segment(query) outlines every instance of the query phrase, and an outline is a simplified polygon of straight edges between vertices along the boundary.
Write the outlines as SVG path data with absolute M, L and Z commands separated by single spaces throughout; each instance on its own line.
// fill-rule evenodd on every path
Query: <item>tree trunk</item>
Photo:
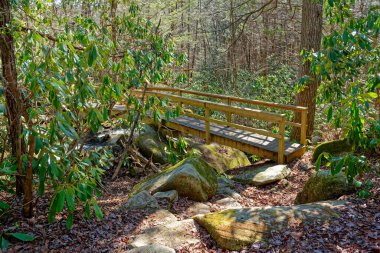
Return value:
M 235 7 L 234 0 L 230 0 L 230 15 L 231 35 L 231 43 L 229 46 L 229 59 L 230 63 L 231 75 L 232 89 L 235 90 L 237 85 L 237 71 L 236 52 L 236 48 L 237 42 L 236 33 L 235 14 L 234 9 Z
M 110 13 L 112 25 L 112 40 L 116 49 L 117 37 L 117 22 L 116 17 L 117 7 L 118 5 L 117 0 L 111 0 L 111 6 Z
M 319 51 L 321 46 L 322 30 L 323 19 L 322 18 L 322 5 L 319 1 L 311 0 L 303 0 L 302 13 L 301 42 L 301 50 L 304 49 L 308 51 Z M 307 133 L 306 135 L 308 139 L 311 139 L 313 134 L 315 113 L 316 109 L 316 94 L 320 81 L 315 76 L 310 73 L 310 63 L 306 62 L 304 65 L 301 60 L 301 64 L 299 71 L 299 77 L 308 76 L 310 77 L 310 82 L 306 85 L 305 89 L 296 95 L 296 105 L 308 107 Z M 300 128 L 294 128 L 292 132 L 292 139 L 300 139 Z M 301 115 L 297 114 L 295 118 L 295 122 L 300 122 Z
M 26 176 L 24 182 L 24 194 L 23 207 L 22 212 L 24 217 L 31 218 L 33 215 L 33 190 L 32 186 L 33 168 L 33 162 L 35 147 L 35 138 L 36 137 L 31 134 L 30 133 L 28 140 L 29 151 L 28 154 L 28 162 L 26 172 Z
M 8 0 L 0 0 L 0 30 L 3 31 L 0 35 L 0 50 L 2 65 L 2 75 L 1 80 L 3 84 L 6 101 L 6 105 L 9 131 L 9 136 L 10 140 L 12 157 L 16 159 L 18 175 L 16 177 L 16 193 L 19 197 L 23 192 L 23 184 L 22 180 L 23 172 L 21 156 L 23 152 L 22 149 L 22 140 L 21 136 L 22 132 L 22 123 L 21 119 L 23 103 L 21 93 L 17 85 L 17 78 L 15 54 L 14 41 L 12 35 L 7 26 L 11 20 L 11 16 L 9 2 Z

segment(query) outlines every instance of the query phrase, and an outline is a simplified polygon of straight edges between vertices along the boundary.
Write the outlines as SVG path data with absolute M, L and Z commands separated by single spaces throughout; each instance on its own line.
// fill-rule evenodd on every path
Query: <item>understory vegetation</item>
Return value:
M 378 1 L 350 0 L 254 0 L 175 1 L 63 0 L 59 1 L 25 0 L 0 0 L 0 250 L 27 251 L 33 249 L 19 245 L 34 245 L 38 251 L 68 249 L 67 245 L 50 248 L 46 227 L 58 235 L 82 228 L 87 232 L 114 223 L 126 231 L 115 229 L 122 248 L 98 246 L 107 251 L 130 249 L 130 241 L 142 231 L 136 219 L 144 216 L 148 206 L 170 210 L 179 219 L 193 222 L 192 217 L 203 212 L 187 214 L 193 205 L 207 203 L 211 213 L 231 208 L 249 208 L 278 205 L 297 209 L 296 198 L 302 191 L 309 178 L 321 183 L 318 172 L 322 171 L 343 190 L 316 201 L 349 199 L 353 204 L 345 207 L 359 215 L 368 215 L 373 219 L 365 222 L 372 232 L 364 243 L 347 247 L 348 251 L 378 249 L 380 245 L 372 242 L 380 238 L 371 226 L 379 221 L 378 208 L 380 165 L 380 8 Z M 266 145 L 283 131 L 289 150 L 288 166 L 276 167 L 264 157 L 210 142 L 207 132 L 206 118 L 228 121 L 226 128 L 235 124 L 269 134 L 261 141 Z M 253 109 L 258 115 L 262 111 L 280 115 L 281 120 L 272 122 L 262 118 L 246 117 L 210 110 L 205 107 L 185 106 L 149 92 L 152 87 L 176 88 L 292 106 L 295 111 L 271 107 L 226 101 L 236 110 Z M 205 122 L 204 139 L 170 129 L 170 120 L 194 113 Z M 271 237 L 269 243 L 254 242 L 249 250 L 300 250 L 283 239 L 276 246 L 276 239 Z M 199 242 L 199 252 L 220 252 L 220 242 L 202 230 L 195 232 L 197 239 L 203 238 L 207 243 Z M 259 167 L 268 165 L 271 173 L 264 183 L 253 180 Z M 142 206 L 143 211 L 131 211 L 131 224 L 120 212 L 127 208 L 125 202 Z M 226 104 L 220 99 L 179 93 L 178 96 Z M 293 144 L 304 148 L 303 156 L 291 157 Z M 162 192 L 174 195 L 165 199 L 164 204 L 157 200 Z M 302 238 L 293 231 L 281 236 L 290 236 L 296 241 Z M 301 112 L 307 112 L 306 124 L 301 125 Z M 177 247 L 177 252 L 192 252 L 192 248 Z M 352 214 L 334 219 L 341 224 Z M 233 203 L 220 204 L 223 195 Z M 278 154 L 282 135 L 276 141 Z M 243 175 L 246 182 L 234 180 Z M 102 237 L 106 242 L 113 234 Z M 143 189 L 136 189 L 143 184 L 149 185 Z M 44 234 L 36 232 L 38 225 Z M 46 243 L 38 242 L 43 237 Z

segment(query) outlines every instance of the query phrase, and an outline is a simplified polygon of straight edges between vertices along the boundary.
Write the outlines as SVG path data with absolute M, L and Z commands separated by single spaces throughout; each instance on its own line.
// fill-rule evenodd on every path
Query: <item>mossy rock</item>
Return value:
M 229 250 L 234 250 L 238 251 L 248 247 L 252 244 L 258 242 L 268 242 L 272 231 L 280 232 L 285 230 L 291 225 L 300 223 L 307 224 L 313 224 L 317 221 L 322 223 L 327 222 L 331 219 L 339 217 L 337 210 L 343 206 L 344 201 L 334 201 L 332 202 L 323 202 L 294 206 L 274 206 L 247 208 L 231 209 L 209 214 L 193 216 L 194 220 L 204 227 L 221 248 Z
M 175 165 L 167 169 L 156 175 L 150 177 L 135 186 L 132 191 L 132 195 L 144 190 L 148 191 L 152 194 L 165 191 L 176 190 L 180 196 L 187 197 L 190 199 L 197 201 L 205 201 L 214 196 L 217 190 L 217 175 L 214 169 L 212 168 L 204 161 L 199 157 L 190 157 L 192 158 L 187 158 Z
M 352 151 L 352 145 L 347 142 L 347 139 L 344 139 L 340 140 L 336 140 L 322 143 L 316 146 L 313 153 L 312 160 L 315 161 L 318 159 L 319 155 L 325 152 L 332 154 L 338 154 L 344 152 L 348 152 Z
M 320 171 L 311 176 L 310 178 L 306 183 L 302 191 L 298 193 L 294 203 L 298 204 L 309 203 L 313 202 L 336 199 L 343 195 L 354 193 L 355 189 L 354 185 L 348 182 L 346 177 L 341 173 L 334 175 L 332 175 L 330 171 Z
M 167 145 L 164 140 L 154 128 L 148 125 L 145 125 L 144 127 L 137 137 L 135 141 L 136 145 L 141 153 L 146 157 L 148 158 L 152 157 L 153 162 L 163 164 L 167 163 L 167 156 L 165 150 L 167 149 Z
M 198 149 L 202 154 L 202 158 L 212 167 L 220 174 L 224 173 L 229 170 L 237 168 L 252 165 L 245 153 L 239 150 L 230 147 L 224 146 L 214 143 L 208 145 L 202 144 L 192 144 L 193 148 Z

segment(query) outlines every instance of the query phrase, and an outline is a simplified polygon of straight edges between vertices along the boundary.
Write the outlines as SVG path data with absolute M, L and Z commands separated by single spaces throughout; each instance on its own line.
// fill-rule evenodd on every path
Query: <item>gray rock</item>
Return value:
M 136 248 L 145 246 L 153 244 L 158 244 L 172 248 L 176 248 L 184 245 L 195 244 L 201 241 L 193 234 L 197 231 L 195 223 L 193 219 L 188 219 L 186 220 L 178 221 L 150 228 L 143 230 L 141 234 L 137 235 L 134 239 L 130 244 L 131 247 Z
M 245 171 L 237 175 L 233 176 L 233 180 L 244 183 L 253 185 L 258 186 L 269 184 L 278 181 L 287 177 L 291 172 L 287 165 L 268 165 L 263 167 L 257 168 L 250 170 Z
M 155 197 L 158 201 L 163 200 L 170 202 L 168 203 L 173 203 L 177 201 L 178 199 L 178 192 L 175 190 L 169 190 L 171 191 L 161 192 L 157 192 L 152 196 Z
M 216 173 L 208 164 L 198 157 L 190 157 L 192 158 L 187 158 L 179 163 L 144 181 L 135 186 L 132 191 L 132 195 L 144 190 L 145 190 L 153 194 L 157 192 L 160 192 L 172 190 L 176 190 L 179 196 L 187 197 L 190 199 L 197 201 L 205 201 L 211 197 L 214 196 L 217 190 L 217 177 Z
M 300 165 L 300 169 L 304 171 L 307 171 L 314 168 L 315 167 L 311 164 L 305 163 L 301 163 Z
M 175 222 L 177 221 L 177 219 L 174 214 L 173 214 L 167 210 L 163 209 L 160 209 L 149 215 L 149 217 L 147 219 L 150 221 L 148 222 L 149 224 L 160 225 Z
M 230 188 L 224 187 L 226 188 L 218 188 L 217 194 L 220 195 L 231 197 L 235 199 L 240 199 L 241 197 L 241 195 L 237 192 L 235 191 Z
M 238 208 L 242 208 L 242 207 L 234 198 L 228 197 L 226 198 L 224 198 L 217 201 L 214 203 L 216 204 L 222 209 L 229 209 Z
M 218 187 L 217 194 L 226 196 L 231 197 L 235 199 L 237 199 L 241 198 L 240 194 L 233 190 L 234 186 L 234 184 L 231 180 L 224 176 L 219 176 L 218 179 Z
M 315 144 L 319 143 L 322 139 L 320 136 L 313 136 L 312 139 L 312 143 Z
M 128 200 L 124 207 L 127 209 L 159 209 L 159 205 L 156 199 L 152 196 L 146 191 L 141 191 Z
M 336 175 L 332 175 L 330 171 L 319 171 L 309 178 L 301 192 L 298 193 L 295 202 L 297 204 L 309 203 L 313 202 L 336 199 L 343 195 L 350 194 L 355 192 L 355 188 L 353 184 L 348 183 L 347 178 L 341 173 Z
M 189 216 L 194 216 L 200 214 L 206 214 L 211 212 L 210 206 L 204 203 L 201 203 L 197 202 L 193 204 L 187 209 L 187 214 L 188 212 Z
M 156 244 L 151 244 L 149 245 L 148 245 L 132 249 L 132 250 L 127 251 L 127 253 L 175 253 L 175 250 L 171 248 L 162 245 Z
M 234 184 L 230 179 L 225 176 L 218 176 L 217 180 L 218 184 L 218 188 L 232 188 L 230 189 L 234 188 Z

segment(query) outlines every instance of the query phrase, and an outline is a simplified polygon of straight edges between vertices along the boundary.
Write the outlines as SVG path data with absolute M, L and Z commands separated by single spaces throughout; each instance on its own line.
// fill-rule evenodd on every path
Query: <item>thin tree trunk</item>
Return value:
M 302 13 L 301 43 L 301 50 L 304 49 L 308 51 L 319 51 L 321 46 L 322 30 L 323 19 L 322 16 L 322 5 L 319 1 L 311 0 L 303 0 Z M 310 63 L 307 62 L 301 65 L 299 72 L 299 78 L 307 75 L 310 77 L 310 81 L 307 85 L 304 90 L 296 95 L 296 104 L 300 106 L 304 106 L 308 107 L 307 134 L 307 138 L 311 139 L 313 132 L 316 107 L 316 94 L 320 81 L 310 73 Z M 292 132 L 292 139 L 299 139 L 300 135 L 300 128 L 294 128 Z M 295 122 L 300 122 L 300 116 L 298 113 L 295 118 Z
M 35 137 L 31 134 L 30 133 L 28 144 L 29 148 L 28 159 L 28 164 L 26 170 L 26 176 L 24 182 L 24 193 L 23 208 L 22 212 L 24 217 L 31 218 L 33 215 L 33 191 L 32 186 L 33 166 L 33 162 L 35 146 Z
M 23 103 L 21 93 L 18 88 L 17 81 L 16 62 L 15 55 L 14 40 L 8 28 L 11 18 L 10 6 L 8 0 L 0 0 L 0 30 L 2 31 L 0 34 L 0 49 L 2 65 L 2 76 L 1 80 L 3 84 L 5 94 L 9 132 L 9 136 L 11 145 L 11 155 L 15 158 L 17 165 L 17 170 L 18 174 L 16 177 L 16 195 L 21 196 L 23 192 L 23 184 L 22 179 L 23 175 L 21 155 L 23 154 L 22 147 L 22 119 L 21 119 Z
M 230 0 L 230 13 L 231 33 L 231 44 L 229 45 L 230 49 L 230 53 L 229 51 L 230 57 L 230 67 L 232 70 L 231 75 L 232 87 L 235 91 L 237 83 L 237 71 L 236 52 L 237 39 L 236 36 L 236 30 L 234 6 L 234 0 Z

